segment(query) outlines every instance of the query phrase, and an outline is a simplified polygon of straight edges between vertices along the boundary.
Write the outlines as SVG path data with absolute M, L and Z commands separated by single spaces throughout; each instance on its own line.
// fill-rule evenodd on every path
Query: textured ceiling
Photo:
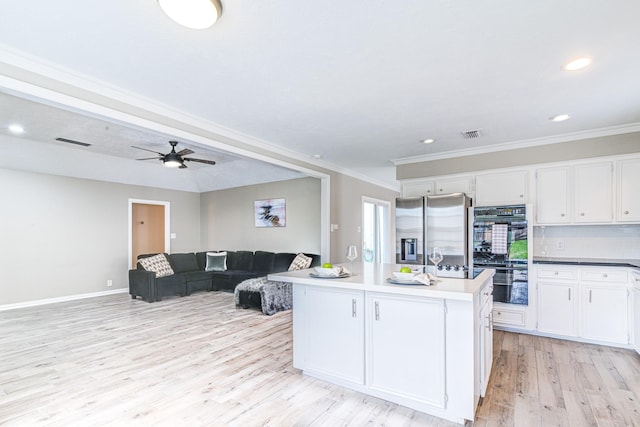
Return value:
M 94 2 L 27 0 L 1 2 L 0 40 L 7 50 L 60 69 L 79 78 L 114 87 L 216 125 L 308 157 L 319 153 L 324 161 L 394 185 L 393 159 L 447 156 L 478 150 L 491 150 L 510 143 L 535 144 L 572 139 L 602 130 L 612 133 L 637 130 L 640 123 L 640 56 L 636 55 L 640 33 L 638 1 L 543 0 L 534 2 L 482 1 L 357 0 L 318 2 L 287 0 L 251 1 L 225 1 L 222 19 L 211 29 L 198 31 L 181 28 L 167 18 L 154 0 Z M 583 54 L 593 57 L 593 66 L 571 74 L 561 68 L 565 62 Z M 481 138 L 468 140 L 460 132 L 481 129 Z M 564 112 L 573 118 L 556 124 L 547 119 Z M 429 136 L 437 141 L 427 146 L 418 142 Z M 162 145 L 164 137 L 153 140 Z

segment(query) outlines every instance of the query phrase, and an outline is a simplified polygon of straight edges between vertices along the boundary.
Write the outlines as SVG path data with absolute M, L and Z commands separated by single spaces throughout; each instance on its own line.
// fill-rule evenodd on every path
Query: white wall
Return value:
M 640 225 L 621 225 L 591 225 L 534 227 L 534 239 L 533 246 L 534 256 L 561 257 L 601 258 L 610 259 L 640 259 Z M 558 243 L 565 249 L 558 249 Z
M 202 193 L 201 198 L 202 242 L 203 249 L 212 250 L 224 249 L 233 250 L 263 250 L 275 252 L 303 252 L 319 254 L 321 249 L 320 236 L 320 180 L 313 178 L 298 179 Z M 254 222 L 254 200 L 286 198 L 286 227 L 256 228 Z
M 200 194 L 135 186 L 0 169 L 0 188 L 1 192 L 0 221 L 2 232 L 0 239 L 0 305 L 105 291 L 128 287 L 128 198 L 165 201 L 171 202 L 171 231 L 178 236 L 171 241 L 171 252 L 192 251 L 200 247 Z M 109 289 L 105 283 L 110 278 L 114 285 Z

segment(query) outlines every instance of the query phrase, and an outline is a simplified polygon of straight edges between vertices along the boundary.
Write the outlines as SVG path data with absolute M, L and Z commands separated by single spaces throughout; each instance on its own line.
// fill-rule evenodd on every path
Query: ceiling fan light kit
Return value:
M 194 153 L 193 151 L 187 148 L 186 148 L 176 153 L 175 148 L 178 143 L 177 141 L 168 141 L 172 148 L 170 152 L 166 154 L 140 147 L 132 146 L 132 148 L 139 149 L 157 154 L 157 157 L 138 159 L 136 160 L 161 160 L 164 166 L 170 168 L 188 168 L 183 162 L 188 161 L 212 165 L 216 165 L 216 161 L 193 158 L 183 157 Z
M 222 6 L 219 0 L 157 0 L 163 11 L 175 22 L 185 27 L 192 29 L 205 29 L 211 27 L 219 18 L 222 12 Z

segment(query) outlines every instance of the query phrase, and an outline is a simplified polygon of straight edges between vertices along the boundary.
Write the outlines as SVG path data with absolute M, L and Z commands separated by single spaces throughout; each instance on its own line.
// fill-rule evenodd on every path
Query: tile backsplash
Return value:
M 535 256 L 562 257 L 603 258 L 624 259 L 640 259 L 640 225 L 579 225 L 577 226 L 537 226 L 533 228 L 534 233 L 533 250 Z

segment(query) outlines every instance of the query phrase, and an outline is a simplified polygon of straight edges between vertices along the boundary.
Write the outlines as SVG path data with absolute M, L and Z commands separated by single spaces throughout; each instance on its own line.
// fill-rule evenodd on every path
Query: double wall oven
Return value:
M 495 269 L 496 273 L 494 277 L 494 301 L 505 303 L 528 305 L 528 224 L 525 205 L 515 205 L 511 206 L 489 207 L 474 207 L 473 240 L 473 268 L 490 268 Z

